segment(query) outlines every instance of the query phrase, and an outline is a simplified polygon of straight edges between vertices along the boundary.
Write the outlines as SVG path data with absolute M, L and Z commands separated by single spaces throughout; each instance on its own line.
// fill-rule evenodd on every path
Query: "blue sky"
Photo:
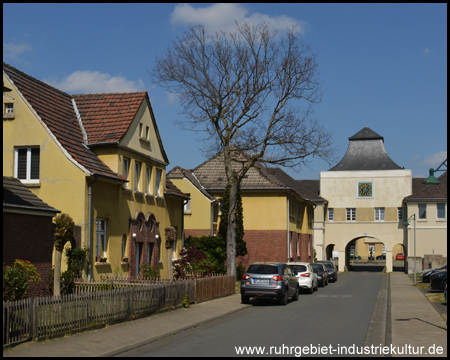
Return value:
M 399 165 L 412 170 L 414 177 L 428 176 L 428 169 L 438 167 L 447 156 L 447 4 L 187 4 L 3 4 L 3 60 L 22 71 L 71 94 L 135 91 L 148 91 L 165 149 L 170 161 L 169 170 L 177 165 L 192 169 L 206 160 L 198 149 L 197 135 L 179 128 L 173 124 L 173 119 L 180 119 L 180 108 L 175 98 L 153 84 L 148 73 L 154 66 L 155 57 L 163 52 L 177 36 L 181 36 L 189 26 L 200 23 L 212 31 L 231 28 L 235 21 L 268 22 L 280 31 L 293 24 L 300 25 L 303 40 L 316 52 L 321 79 L 324 83 L 324 95 L 321 103 L 315 106 L 315 116 L 333 135 L 337 151 L 335 164 L 346 154 L 348 138 L 367 126 L 384 137 L 385 148 L 392 159 Z M 300 172 L 286 171 L 296 179 L 319 179 L 319 173 L 331 168 L 324 160 L 312 159 L 310 168 L 303 167 Z

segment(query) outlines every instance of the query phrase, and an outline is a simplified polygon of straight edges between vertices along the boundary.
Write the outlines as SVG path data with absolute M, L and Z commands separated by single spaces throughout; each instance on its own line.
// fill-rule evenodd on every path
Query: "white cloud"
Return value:
M 81 93 L 102 93 L 125 92 L 135 92 L 144 90 L 144 84 L 142 80 L 134 81 L 127 80 L 125 77 L 119 76 L 113 77 L 106 73 L 101 73 L 97 71 L 93 72 L 89 71 L 76 71 L 60 81 L 49 79 L 44 79 L 45 82 L 56 88 L 66 92 L 74 94 Z
M 207 7 L 195 8 L 188 4 L 181 4 L 177 5 L 171 15 L 171 21 L 172 25 L 189 25 L 202 24 L 208 32 L 215 32 L 221 30 L 230 30 L 234 29 L 236 20 L 238 23 L 249 22 L 256 25 L 264 22 L 269 23 L 275 29 L 283 31 L 290 27 L 297 25 L 300 32 L 303 33 L 305 24 L 285 15 L 272 17 L 266 14 L 256 13 L 249 15 L 249 11 L 245 7 L 240 4 L 223 3 L 218 3 Z
M 3 43 L 3 56 L 5 60 L 8 59 L 18 60 L 18 56 L 27 51 L 33 51 L 32 47 L 28 44 L 23 43 L 21 44 L 15 44 L 11 42 L 12 43 Z
M 447 151 L 441 151 L 428 157 L 421 161 L 418 165 L 421 166 L 429 166 L 435 168 L 437 168 L 447 157 Z

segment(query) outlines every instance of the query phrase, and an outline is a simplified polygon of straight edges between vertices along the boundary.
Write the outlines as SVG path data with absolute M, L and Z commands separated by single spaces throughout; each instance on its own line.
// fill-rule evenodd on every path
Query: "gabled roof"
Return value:
M 412 194 L 404 199 L 405 202 L 420 201 L 429 201 L 436 200 L 434 201 L 443 200 L 447 201 L 447 172 L 438 177 L 440 185 L 423 184 L 424 178 L 412 178 Z
M 132 93 L 92 94 L 74 95 L 75 102 L 81 117 L 83 124 L 88 136 L 88 143 L 92 144 L 102 142 L 118 142 L 128 129 L 145 97 L 147 92 L 134 92 Z
M 383 137 L 376 133 L 368 127 L 365 127 L 353 136 L 349 138 L 349 145 L 346 153 L 340 162 L 328 171 L 354 171 L 377 170 L 396 170 L 403 169 L 391 159 L 385 150 Z
M 112 180 L 124 182 L 123 177 L 113 171 L 99 159 L 97 155 L 84 144 L 83 136 L 72 102 L 71 96 L 24 73 L 3 62 L 3 70 L 12 83 L 32 107 L 36 114 L 55 137 L 56 139 L 75 162 L 88 171 L 95 174 L 106 177 Z
M 186 170 L 178 166 L 167 173 L 167 177 L 171 179 L 181 179 L 186 178 L 202 193 L 211 200 L 215 199 L 210 192 L 224 190 L 227 183 L 224 161 L 223 150 L 192 170 Z M 312 197 L 321 199 L 318 195 L 314 195 L 310 193 L 305 189 L 295 180 L 279 168 L 267 168 L 257 161 L 254 167 L 250 168 L 241 183 L 241 190 L 293 190 L 301 197 L 308 201 Z M 233 157 L 237 160 L 232 163 L 233 168 L 237 170 L 243 164 L 239 161 L 245 161 L 249 156 L 242 152 L 233 152 Z
M 3 176 L 3 209 L 25 210 L 30 211 L 30 210 L 48 213 L 48 216 L 54 216 L 61 211 L 50 206 L 34 194 L 17 178 Z

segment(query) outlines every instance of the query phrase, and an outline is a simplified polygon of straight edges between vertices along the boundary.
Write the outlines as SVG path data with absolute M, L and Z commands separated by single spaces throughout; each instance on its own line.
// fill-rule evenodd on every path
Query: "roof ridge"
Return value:
M 74 98 L 78 97 L 87 96 L 95 96 L 114 95 L 126 95 L 141 94 L 146 95 L 144 94 L 148 92 L 146 91 L 138 91 L 134 92 L 121 92 L 103 93 L 95 93 L 81 94 L 77 94 L 69 95 Z

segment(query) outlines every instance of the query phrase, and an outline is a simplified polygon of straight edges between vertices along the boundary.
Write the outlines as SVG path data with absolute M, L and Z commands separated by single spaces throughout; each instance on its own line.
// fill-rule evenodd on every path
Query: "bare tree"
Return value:
M 331 135 L 313 118 L 312 105 L 321 101 L 321 85 L 319 81 L 315 56 L 307 45 L 303 44 L 296 28 L 289 29 L 281 37 L 266 24 L 254 26 L 245 23 L 236 25 L 236 32 L 222 32 L 209 35 L 201 24 L 191 27 L 181 39 L 177 38 L 161 57 L 157 57 L 155 66 L 151 73 L 154 81 L 171 92 L 179 95 L 185 118 L 178 122 L 183 128 L 202 132 L 204 149 L 210 154 L 223 150 L 227 181 L 230 186 L 230 206 L 227 237 L 227 274 L 235 274 L 235 216 L 237 187 L 249 169 L 258 161 L 264 164 L 272 164 L 299 169 L 303 165 L 308 165 L 307 157 L 316 156 L 330 162 L 334 152 Z

